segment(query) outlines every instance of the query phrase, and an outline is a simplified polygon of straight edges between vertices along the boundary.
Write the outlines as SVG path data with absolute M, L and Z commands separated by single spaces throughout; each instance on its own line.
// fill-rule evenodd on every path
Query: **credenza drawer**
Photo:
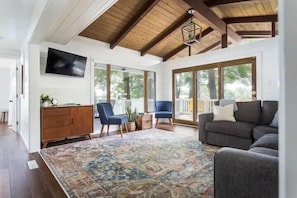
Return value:
M 59 127 L 55 128 L 51 128 L 43 129 L 42 138 L 43 141 L 56 140 L 54 139 L 65 138 L 68 136 L 69 136 L 70 132 L 70 128 L 68 127 Z
M 43 129 L 50 128 L 60 127 L 67 126 L 71 125 L 71 116 L 69 115 L 63 115 L 61 116 L 57 116 L 45 117 L 43 120 L 43 121 L 42 125 Z
M 45 117 L 50 116 L 65 115 L 70 115 L 70 108 L 66 108 L 68 107 L 64 108 L 47 108 L 43 109 L 43 116 Z

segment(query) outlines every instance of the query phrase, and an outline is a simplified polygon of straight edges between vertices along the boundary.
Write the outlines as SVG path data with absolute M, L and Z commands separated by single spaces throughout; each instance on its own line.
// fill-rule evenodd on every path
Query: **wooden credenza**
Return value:
M 84 105 L 82 106 L 66 106 L 44 107 L 41 108 L 41 137 L 42 147 L 45 148 L 49 141 L 53 141 L 73 136 L 80 136 L 87 135 L 91 139 L 90 133 L 93 133 L 93 105 Z

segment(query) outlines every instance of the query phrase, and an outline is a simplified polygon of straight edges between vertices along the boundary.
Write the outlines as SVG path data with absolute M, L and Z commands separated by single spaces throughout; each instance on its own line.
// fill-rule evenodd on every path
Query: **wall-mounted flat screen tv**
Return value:
M 50 49 L 49 47 L 48 52 L 46 67 L 46 73 L 58 74 L 65 75 L 73 76 L 84 77 L 85 70 L 87 58 L 82 56 L 66 52 L 51 48 Z

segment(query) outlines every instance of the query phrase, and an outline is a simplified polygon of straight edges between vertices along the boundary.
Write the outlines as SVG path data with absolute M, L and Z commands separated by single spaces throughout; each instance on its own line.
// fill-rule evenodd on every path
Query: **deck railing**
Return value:
M 175 102 L 175 112 L 178 113 L 189 113 L 193 112 L 193 100 L 191 99 L 176 99 Z M 197 102 L 197 112 L 199 113 L 203 113 L 212 112 L 213 108 L 214 105 L 216 101 L 219 101 L 216 99 L 198 99 Z
M 128 105 L 131 105 L 132 110 L 137 109 L 137 112 L 144 112 L 144 100 L 142 99 L 133 99 L 129 100 L 123 99 L 119 99 L 121 100 L 111 100 L 111 104 L 113 105 L 113 109 L 115 114 L 124 114 L 126 113 L 126 109 Z M 191 116 L 193 111 L 193 100 L 191 99 L 176 99 L 175 102 L 175 114 L 177 118 L 178 116 L 179 115 L 187 115 Z M 198 99 L 197 102 L 197 112 L 198 114 L 203 113 L 212 112 L 215 102 L 219 100 L 216 99 Z M 150 100 L 148 101 L 149 109 L 154 109 L 154 100 Z M 96 105 L 94 105 L 94 111 L 95 117 L 96 117 L 100 116 L 98 114 Z M 100 102 L 104 102 L 106 101 L 100 100 L 96 100 L 96 104 Z

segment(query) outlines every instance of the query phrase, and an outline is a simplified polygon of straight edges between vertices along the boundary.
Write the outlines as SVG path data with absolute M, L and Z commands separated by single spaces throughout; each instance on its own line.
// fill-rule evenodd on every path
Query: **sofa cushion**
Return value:
M 278 101 L 263 101 L 262 108 L 261 120 L 261 124 L 265 125 L 269 125 L 271 123 L 278 108 Z
M 272 149 L 278 150 L 278 134 L 267 134 L 263 136 L 251 145 L 250 148 L 259 147 L 271 148 Z
M 260 126 L 256 126 L 253 130 L 253 136 L 255 140 L 256 138 L 256 140 L 267 134 L 278 134 L 278 128 L 271 127 L 267 125 L 258 125 Z
M 237 102 L 238 111 L 235 111 L 235 119 L 238 121 L 250 122 L 253 123 L 260 124 L 261 114 L 261 101 L 251 101 L 247 102 Z
M 206 131 L 210 131 L 216 133 L 220 133 L 228 135 L 236 136 L 244 138 L 252 138 L 252 133 L 253 129 L 256 125 L 256 124 L 245 122 L 235 121 L 237 122 L 221 121 L 214 121 L 212 122 L 207 122 L 206 125 Z
M 256 147 L 252 148 L 248 151 L 251 152 L 257 153 L 273 156 L 278 157 L 278 150 L 268 148 L 260 147 Z

